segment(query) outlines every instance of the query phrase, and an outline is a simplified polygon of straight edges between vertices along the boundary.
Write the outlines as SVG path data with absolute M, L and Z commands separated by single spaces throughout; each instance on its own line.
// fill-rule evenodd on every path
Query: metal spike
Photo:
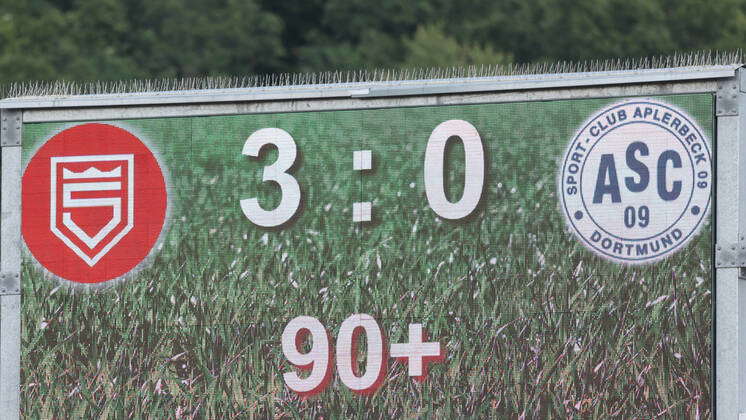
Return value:
M 719 65 L 741 64 L 744 60 L 744 51 L 739 49 L 730 51 L 703 50 L 648 57 L 599 59 L 575 62 L 566 61 L 529 63 L 512 63 L 505 65 L 473 65 L 438 67 L 413 67 L 398 69 L 367 69 L 329 71 L 317 73 L 288 73 L 236 76 L 193 77 L 105 81 L 81 81 L 77 82 L 65 80 L 47 81 L 24 81 L 0 85 L 0 97 L 42 96 L 57 95 L 121 94 L 133 92 L 153 92 L 207 89 L 262 88 L 277 86 L 293 86 L 321 84 L 378 82 L 393 83 L 410 80 L 429 80 L 455 78 L 499 77 L 509 75 L 548 74 L 579 72 L 591 72 Z

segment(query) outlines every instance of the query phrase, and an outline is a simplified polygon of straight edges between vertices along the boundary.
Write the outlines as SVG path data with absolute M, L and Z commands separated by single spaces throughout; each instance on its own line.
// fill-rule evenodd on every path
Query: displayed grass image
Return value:
M 709 224 L 681 251 L 656 264 L 626 266 L 609 262 L 588 251 L 566 228 L 556 197 L 557 164 L 577 127 L 596 110 L 616 100 L 590 99 L 570 101 L 136 120 L 110 122 L 131 131 L 150 146 L 168 175 L 170 207 L 166 231 L 149 264 L 136 274 L 109 287 L 81 288 L 48 276 L 28 253 L 23 267 L 22 412 L 28 418 L 450 418 L 458 416 L 534 419 L 573 418 L 711 418 L 712 234 Z M 316 317 L 326 326 L 333 341 L 343 320 L 356 312 L 375 316 L 390 343 L 405 342 L 408 323 L 422 323 L 446 351 L 445 361 L 431 365 L 428 378 L 420 383 L 407 376 L 407 366 L 391 359 L 383 386 L 372 395 L 359 396 L 344 386 L 334 372 L 330 385 L 320 394 L 304 400 L 285 387 L 282 374 L 292 368 L 283 355 L 279 340 L 286 323 L 301 314 Z M 452 119 L 468 120 L 480 133 L 487 157 L 485 187 L 478 209 L 463 221 L 440 219 L 428 206 L 423 179 L 424 151 L 429 135 L 439 123 Z M 291 172 L 301 186 L 302 202 L 298 216 L 278 228 L 258 228 L 243 215 L 238 201 L 257 196 L 265 209 L 278 205 L 281 193 L 276 184 L 262 182 L 262 168 L 273 163 L 278 152 L 269 146 L 257 159 L 240 154 L 247 136 L 265 127 L 279 127 L 293 136 L 300 155 Z M 683 95 L 656 98 L 686 110 L 713 139 L 711 95 Z M 452 141 L 447 151 L 447 196 L 457 200 L 464 186 L 463 146 Z M 24 124 L 24 163 L 41 143 L 69 124 Z M 369 171 L 352 171 L 352 157 L 355 150 L 372 150 L 373 168 Z M 352 203 L 372 201 L 373 221 L 352 223 Z M 366 347 L 360 345 L 358 364 L 365 367 Z

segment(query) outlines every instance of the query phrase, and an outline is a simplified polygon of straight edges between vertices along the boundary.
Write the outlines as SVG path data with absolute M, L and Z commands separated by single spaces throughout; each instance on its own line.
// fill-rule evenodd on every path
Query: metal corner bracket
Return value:
M 716 244 L 715 249 L 715 268 L 746 268 L 746 241 L 741 240 L 738 244 Z
M 22 115 L 20 110 L 2 110 L 0 121 L 0 146 L 4 147 L 15 146 L 21 146 L 21 140 Z
M 20 295 L 20 243 L 18 238 L 20 222 L 20 153 L 22 126 L 22 111 L 15 109 L 2 109 L 0 113 L 0 140 L 2 163 L 2 218 L 1 232 L 2 236 L 2 249 L 0 249 L 0 295 Z
M 20 294 L 20 273 L 2 273 L 0 276 L 0 295 L 16 295 Z
M 738 105 L 739 87 L 739 80 L 736 78 L 732 78 L 728 79 L 725 79 L 719 82 L 716 94 L 716 102 L 715 106 L 716 112 L 716 116 L 734 116 L 739 115 Z

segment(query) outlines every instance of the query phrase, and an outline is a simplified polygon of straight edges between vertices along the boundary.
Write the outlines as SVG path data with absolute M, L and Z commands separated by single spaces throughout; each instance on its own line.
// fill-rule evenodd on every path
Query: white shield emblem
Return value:
M 51 157 L 51 168 L 50 228 L 53 233 L 67 245 L 70 249 L 90 266 L 94 266 L 133 228 L 134 220 L 134 154 L 113 154 L 111 155 L 98 155 Z

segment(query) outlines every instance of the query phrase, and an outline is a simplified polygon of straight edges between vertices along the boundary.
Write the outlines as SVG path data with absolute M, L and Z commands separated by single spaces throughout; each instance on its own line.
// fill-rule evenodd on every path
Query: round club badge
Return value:
M 63 130 L 44 143 L 29 161 L 22 178 L 22 233 L 29 250 L 43 267 L 59 277 L 78 283 L 99 283 L 123 276 L 137 266 L 147 257 L 160 235 L 165 223 L 167 204 L 166 186 L 162 170 L 154 155 L 142 141 L 124 129 L 106 124 L 88 123 Z
M 614 104 L 600 110 L 579 129 L 568 146 L 563 159 L 558 181 L 562 211 L 570 228 L 590 250 L 612 261 L 629 264 L 646 263 L 662 259 L 681 249 L 700 229 L 709 211 L 712 176 L 711 156 L 708 141 L 703 132 L 693 119 L 680 109 L 657 100 L 633 100 Z

